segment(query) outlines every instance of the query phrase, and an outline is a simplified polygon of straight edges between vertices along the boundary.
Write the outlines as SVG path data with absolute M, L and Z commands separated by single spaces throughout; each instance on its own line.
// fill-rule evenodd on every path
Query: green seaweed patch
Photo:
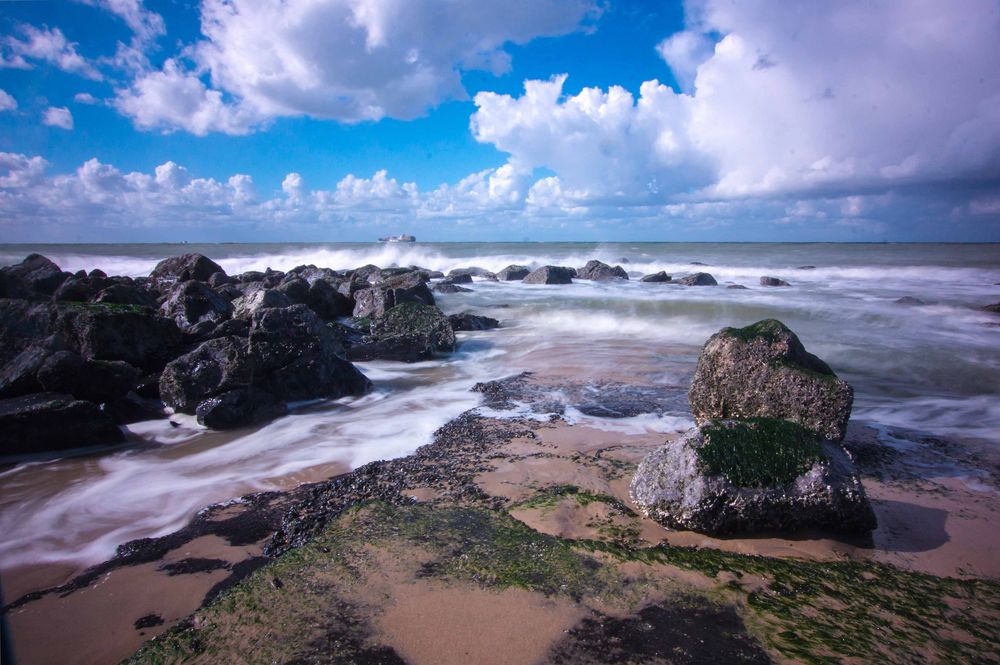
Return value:
M 60 304 L 69 306 L 87 311 L 96 313 L 119 314 L 140 314 L 145 315 L 151 313 L 151 309 L 145 306 L 132 304 L 101 302 L 96 303 L 79 301 L 60 301 Z
M 817 462 L 824 460 L 820 444 L 815 434 L 798 424 L 785 420 L 769 418 L 753 418 L 737 421 L 712 421 L 701 429 L 704 443 L 695 450 L 704 471 L 709 474 L 723 476 L 737 487 L 760 488 L 787 485 Z
M 603 552 L 620 560 L 669 565 L 699 572 L 713 579 L 727 571 L 729 579 L 720 585 L 720 592 L 738 595 L 754 615 L 753 628 L 771 648 L 796 661 L 810 663 L 838 663 L 850 658 L 862 662 L 995 662 L 995 646 L 1000 640 L 1000 582 L 995 580 L 944 578 L 868 561 L 824 562 L 737 554 L 714 550 L 663 545 L 635 550 L 615 543 L 594 540 L 575 543 L 586 551 Z
M 402 331 L 404 332 L 412 329 L 433 326 L 441 321 L 442 315 L 438 309 L 434 306 L 410 302 L 406 302 L 395 306 L 389 309 L 373 323 L 384 332 Z
M 582 507 L 595 503 L 602 503 L 609 506 L 621 514 L 636 517 L 636 513 L 617 498 L 607 494 L 598 492 L 593 492 L 572 484 L 563 484 L 544 488 L 528 499 L 514 504 L 513 508 L 532 509 L 541 509 L 545 512 L 553 509 L 563 498 L 572 497 Z
M 737 328 L 727 327 L 722 329 L 720 333 L 727 336 L 736 338 L 748 343 L 756 339 L 762 339 L 770 343 L 775 341 L 784 335 L 791 333 L 790 329 L 781 322 L 775 319 L 765 319 L 741 328 Z
M 372 317 L 350 317 L 346 320 L 345 324 L 354 329 L 364 333 L 370 332 L 372 321 Z

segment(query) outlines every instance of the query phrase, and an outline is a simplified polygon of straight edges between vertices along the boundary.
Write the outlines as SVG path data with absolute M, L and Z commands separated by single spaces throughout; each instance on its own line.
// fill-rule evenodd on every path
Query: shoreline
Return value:
M 803 562 L 819 571 L 849 562 L 865 567 L 891 563 L 903 570 L 956 574 L 969 583 L 995 585 L 1000 572 L 991 553 L 1000 543 L 981 528 L 987 516 L 1000 508 L 998 496 L 981 493 L 975 505 L 962 500 L 960 486 L 915 479 L 899 457 L 858 461 L 880 524 L 870 548 L 826 534 L 808 534 L 794 538 L 710 538 L 687 532 L 671 532 L 636 514 L 627 489 L 630 471 L 646 452 L 663 443 L 664 433 L 626 434 L 610 429 L 568 424 L 546 400 L 566 384 L 545 384 L 546 377 L 518 377 L 485 387 L 485 404 L 456 418 L 436 433 L 434 441 L 411 455 L 386 462 L 375 462 L 322 482 L 204 510 L 183 533 L 139 542 L 122 548 L 132 557 L 109 569 L 103 563 L 78 590 L 24 603 L 7 613 L 15 636 L 50 634 L 58 613 L 65 611 L 63 624 L 80 626 L 78 653 L 93 655 L 80 662 L 107 662 L 130 655 L 146 638 L 169 633 L 144 647 L 149 654 L 193 628 L 182 627 L 232 595 L 223 592 L 213 605 L 197 601 L 226 579 L 247 578 L 237 589 L 258 588 L 261 577 L 313 545 L 335 524 L 381 506 L 430 511 L 483 510 L 497 519 L 512 519 L 538 537 L 631 553 L 657 549 L 711 553 L 777 562 Z M 537 654 L 560 648 L 555 639 L 600 611 L 609 616 L 610 609 L 537 590 L 555 580 L 499 586 L 481 578 L 472 587 L 445 580 L 445 586 L 421 582 L 408 562 L 382 580 L 395 603 L 365 599 L 379 618 L 362 641 L 386 642 L 413 662 L 428 662 L 427 628 L 414 610 L 423 603 L 477 615 L 496 602 L 523 609 L 530 616 L 546 603 L 560 608 L 533 641 Z M 656 567 L 657 589 L 668 580 L 673 592 L 715 597 L 720 581 L 693 570 L 625 560 L 613 565 L 645 578 Z M 860 424 L 853 427 L 846 444 L 859 450 L 878 442 L 877 432 Z M 943 502 L 950 510 L 941 509 L 932 534 L 923 533 L 926 504 Z M 644 607 L 661 607 L 646 597 L 615 610 L 622 621 Z M 127 601 L 137 587 L 164 600 L 160 606 Z M 640 385 L 617 396 L 638 405 L 649 402 Z M 733 606 L 751 636 L 755 633 L 752 612 L 738 603 Z M 163 624 L 136 629 L 134 621 L 155 614 Z M 15 638 L 23 662 L 44 662 L 44 654 L 26 654 Z M 518 411 L 505 412 L 503 403 L 515 397 Z M 755 638 L 774 656 L 779 651 Z M 284 589 L 268 582 L 271 593 Z M 78 621 L 90 615 L 95 623 Z M 86 645 L 87 637 L 101 645 Z

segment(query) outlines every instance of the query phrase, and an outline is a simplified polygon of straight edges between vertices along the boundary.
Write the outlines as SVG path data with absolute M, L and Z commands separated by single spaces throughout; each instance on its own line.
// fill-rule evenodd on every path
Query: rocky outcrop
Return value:
M 552 266 L 547 265 L 539 268 L 533 271 L 523 278 L 523 283 L 530 284 L 570 284 L 576 273 L 575 269 L 566 267 Z
M 452 269 L 448 273 L 447 277 L 450 278 L 466 275 L 492 281 L 496 281 L 498 278 L 496 274 L 483 268 L 472 266 L 474 267 Z
M 247 290 L 244 295 L 232 301 L 232 317 L 238 319 L 249 319 L 262 309 L 288 307 L 293 304 L 290 298 L 280 291 L 261 287 Z M 308 292 L 308 285 L 305 290 Z
M 456 337 L 448 319 L 437 307 L 412 303 L 405 303 L 394 308 L 372 321 L 369 335 L 363 343 L 355 345 L 348 349 L 348 357 L 353 361 L 380 359 L 414 362 L 432 358 L 435 353 L 455 351 Z
M 53 393 L 38 393 L 0 401 L 0 455 L 30 454 L 41 452 L 63 450 L 88 446 L 112 445 L 124 442 L 125 436 L 114 420 L 94 403 L 75 399 L 69 395 Z
M 38 383 L 44 391 L 69 394 L 77 398 L 100 404 L 123 397 L 135 386 L 141 375 L 140 370 L 122 361 L 106 361 L 85 359 L 75 352 L 67 351 L 57 351 L 46 358 L 39 368 L 36 375 Z
M 646 275 L 641 278 L 639 282 L 650 283 L 666 283 L 672 281 L 672 277 L 664 271 L 659 271 L 659 272 Z
M 96 303 L 128 305 L 154 310 L 158 308 L 158 303 L 156 294 L 148 289 L 129 282 L 122 281 L 110 285 L 98 292 L 91 300 Z
M 441 280 L 441 284 L 451 284 L 455 285 L 462 284 L 469 284 L 473 283 L 472 275 L 468 273 L 459 273 L 457 274 L 451 275 Z
M 628 273 L 619 265 L 612 267 L 598 260 L 591 260 L 582 268 L 578 269 L 576 278 L 597 281 L 604 281 L 614 279 L 629 279 Z
M 52 307 L 51 331 L 65 339 L 68 348 L 76 351 L 85 358 L 110 361 L 121 360 L 146 371 L 157 371 L 171 358 L 175 355 L 182 342 L 182 334 L 173 320 L 147 313 L 143 308 L 102 303 L 81 305 L 61 304 Z
M 711 274 L 703 272 L 699 272 L 684 277 L 678 280 L 677 283 L 686 286 L 714 286 L 718 284 L 714 277 Z
M 759 282 L 761 286 L 772 287 L 786 287 L 791 285 L 788 282 L 782 279 L 774 277 L 766 276 L 761 276 Z
M 531 271 L 528 267 L 514 264 L 512 264 L 504 268 L 497 273 L 497 279 L 500 281 L 519 281 L 524 279 Z
M 449 323 L 454 331 L 479 331 L 493 329 L 499 327 L 499 321 L 493 318 L 474 314 L 466 311 L 461 313 L 448 316 Z
M 221 273 L 225 276 L 225 271 L 215 262 L 200 254 L 193 253 L 166 259 L 158 263 L 150 274 L 150 279 L 155 288 L 164 288 L 172 285 L 191 280 L 206 282 L 216 273 Z
M 993 313 L 1000 313 L 1000 302 L 997 303 L 983 306 L 979 308 L 981 311 Z
M 433 295 L 421 275 L 414 273 L 409 273 L 384 280 L 368 288 L 357 291 L 354 296 L 355 304 L 353 311 L 353 317 L 376 317 L 381 316 L 391 309 L 401 304 L 408 303 L 434 306 L 435 302 Z
M 210 323 L 211 327 L 232 316 L 233 308 L 230 302 L 215 291 L 204 282 L 190 280 L 176 284 L 167 293 L 167 297 L 160 307 L 160 315 L 172 319 L 183 332 L 191 332 L 198 324 Z
M 197 421 L 207 427 L 221 430 L 235 428 L 273 419 L 288 414 L 288 406 L 269 393 L 251 388 L 241 388 L 229 391 L 207 399 L 200 403 L 196 409 Z
M 840 445 L 822 440 L 798 425 L 781 420 L 753 419 L 746 421 L 718 421 L 673 440 L 643 459 L 631 484 L 631 496 L 644 514 L 667 527 L 717 535 L 794 531 L 805 528 L 821 528 L 844 532 L 865 533 L 876 527 L 875 518 L 854 465 Z
M 55 263 L 42 255 L 33 253 L 28 255 L 21 263 L 0 269 L 0 297 L 19 298 L 50 298 L 62 284 L 71 277 L 70 273 L 62 271 Z
M 741 329 L 725 328 L 711 337 L 702 351 L 689 393 L 692 412 L 698 424 L 717 418 L 771 417 L 796 422 L 825 438 L 838 442 L 843 439 L 853 403 L 853 390 L 847 383 L 838 378 L 826 363 L 806 351 L 797 336 L 779 321 L 771 319 L 759 322 Z
M 448 283 L 436 283 L 432 290 L 435 292 L 445 294 L 449 294 L 465 292 L 471 292 L 474 290 L 454 284 Z

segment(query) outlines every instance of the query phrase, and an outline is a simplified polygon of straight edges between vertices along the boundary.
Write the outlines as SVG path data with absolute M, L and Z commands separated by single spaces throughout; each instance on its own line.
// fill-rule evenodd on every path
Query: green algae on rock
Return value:
M 751 418 L 738 421 L 712 421 L 701 429 L 705 444 L 696 448 L 695 452 L 708 474 L 721 474 L 735 486 L 757 488 L 790 484 L 799 476 L 808 471 L 814 464 L 823 460 L 821 446 L 815 435 L 796 423 L 772 418 Z

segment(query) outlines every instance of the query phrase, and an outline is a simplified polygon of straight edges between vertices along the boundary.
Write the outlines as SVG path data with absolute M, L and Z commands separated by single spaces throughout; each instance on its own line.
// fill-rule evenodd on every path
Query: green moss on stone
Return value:
M 730 482 L 738 487 L 759 488 L 787 485 L 817 462 L 823 459 L 820 444 L 815 435 L 801 425 L 788 421 L 770 418 L 753 418 L 727 423 L 713 421 L 701 429 L 705 444 L 695 449 L 696 453 L 705 471 L 711 475 L 721 474 Z
M 604 503 L 624 515 L 634 516 L 635 512 L 618 499 L 608 494 L 590 491 L 574 485 L 566 484 L 546 487 L 530 498 L 515 504 L 513 508 L 552 510 L 564 497 L 572 497 L 582 508 L 592 503 Z
M 725 327 L 720 332 L 721 334 L 739 339 L 745 342 L 750 342 L 756 339 L 763 339 L 768 342 L 773 342 L 783 335 L 792 333 L 783 323 L 775 319 L 765 319 L 741 328 Z
M 131 304 L 100 302 L 95 303 L 78 301 L 62 301 L 60 304 L 69 306 L 91 312 L 97 313 L 120 314 L 150 314 L 150 309 L 144 306 Z

